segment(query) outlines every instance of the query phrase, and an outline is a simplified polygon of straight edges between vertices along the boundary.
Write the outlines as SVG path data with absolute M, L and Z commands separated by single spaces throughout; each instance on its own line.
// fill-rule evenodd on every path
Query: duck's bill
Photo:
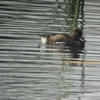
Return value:
M 82 37 L 80 37 L 79 40 L 83 42 L 86 42 L 84 38 Z

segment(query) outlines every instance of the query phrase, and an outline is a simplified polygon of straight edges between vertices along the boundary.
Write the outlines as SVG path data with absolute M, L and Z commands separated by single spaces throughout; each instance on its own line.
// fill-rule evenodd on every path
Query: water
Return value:
M 100 43 L 99 45 L 100 40 L 99 29 L 100 31 L 99 24 L 99 13 L 100 1 L 94 0 L 96 1 L 86 0 L 84 4 L 84 11 L 79 13 L 80 16 L 77 21 L 73 18 L 77 18 L 75 17 L 73 12 L 66 12 L 65 6 L 64 4 L 69 2 L 67 1 L 65 2 L 61 0 L 57 1 L 51 0 L 47 2 L 46 0 L 33 0 L 35 1 L 27 0 L 19 0 L 11 1 L 13 0 L 5 1 L 7 0 L 2 0 L 0 3 L 0 42 L 0 100 L 58 100 L 99 100 L 100 96 L 100 77 L 99 79 L 100 73 L 100 68 L 99 70 L 100 62 Z M 78 26 L 82 28 L 83 32 L 86 42 L 84 50 L 75 50 L 78 52 L 71 51 L 70 49 L 66 49 L 62 50 L 62 49 L 58 47 L 52 46 L 47 49 L 45 45 L 41 44 L 40 38 L 37 34 L 64 33 L 69 34 L 76 21 Z M 60 5 L 63 9 L 59 8 Z M 72 6 L 67 6 L 70 7 Z

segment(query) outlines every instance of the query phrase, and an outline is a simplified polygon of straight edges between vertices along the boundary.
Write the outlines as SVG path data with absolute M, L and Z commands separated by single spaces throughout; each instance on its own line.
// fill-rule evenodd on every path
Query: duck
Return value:
M 84 48 L 86 40 L 85 42 L 85 40 L 82 35 L 83 35 L 82 31 L 77 27 L 73 28 L 73 29 L 70 35 L 64 34 L 53 34 L 45 35 L 41 35 L 41 39 L 42 43 L 44 43 L 52 45 L 62 45 L 66 46 L 77 47 Z

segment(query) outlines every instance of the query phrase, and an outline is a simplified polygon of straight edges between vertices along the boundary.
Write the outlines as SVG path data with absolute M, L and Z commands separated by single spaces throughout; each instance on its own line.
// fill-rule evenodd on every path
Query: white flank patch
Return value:
M 46 37 L 41 36 L 41 42 L 44 44 L 46 44 L 46 39 L 47 41 Z
M 54 44 L 61 45 L 59 44 L 65 45 L 65 42 L 57 42 Z

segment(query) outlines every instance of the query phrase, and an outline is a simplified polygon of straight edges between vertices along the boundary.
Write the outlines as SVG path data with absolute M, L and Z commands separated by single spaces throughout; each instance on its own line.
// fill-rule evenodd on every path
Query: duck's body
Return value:
M 67 35 L 61 34 L 57 34 L 55 35 L 49 35 L 48 34 L 46 43 L 49 44 L 54 44 L 52 45 L 57 44 L 58 44 L 62 43 L 66 45 L 68 45 L 66 44 L 71 42 L 71 38 Z
M 66 34 L 55 34 L 54 35 L 52 34 L 52 35 L 48 35 L 46 37 L 44 37 L 44 40 L 45 40 L 46 44 L 56 45 L 55 44 L 62 44 L 67 46 L 75 46 L 76 47 L 78 46 L 78 47 L 84 48 L 84 43 L 85 41 L 84 38 L 82 37 L 83 34 L 82 34 L 82 31 L 80 29 L 76 27 L 76 28 L 73 29 L 69 37 L 69 35 Z M 41 40 L 43 41 L 42 39 Z M 43 38 L 43 37 L 42 37 Z

